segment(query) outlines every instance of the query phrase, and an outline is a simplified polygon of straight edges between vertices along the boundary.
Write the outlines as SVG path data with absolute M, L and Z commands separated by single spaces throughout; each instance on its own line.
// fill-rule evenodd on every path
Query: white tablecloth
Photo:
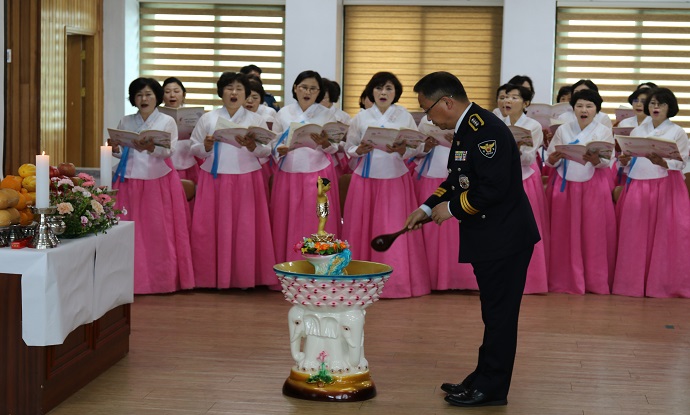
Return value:
M 22 274 L 22 336 L 27 346 L 42 346 L 62 344 L 69 333 L 78 327 L 98 319 L 108 311 L 120 305 L 133 302 L 134 242 L 134 223 L 122 221 L 104 234 L 93 235 L 77 239 L 63 239 L 61 244 L 56 248 L 41 250 L 27 248 L 16 250 L 0 247 L 0 273 Z

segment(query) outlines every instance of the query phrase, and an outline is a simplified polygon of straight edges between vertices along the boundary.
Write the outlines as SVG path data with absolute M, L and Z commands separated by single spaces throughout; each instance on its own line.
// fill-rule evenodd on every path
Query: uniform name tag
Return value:
M 457 150 L 459 151 L 455 151 L 455 161 L 466 161 L 467 153 L 467 151 L 463 151 Z

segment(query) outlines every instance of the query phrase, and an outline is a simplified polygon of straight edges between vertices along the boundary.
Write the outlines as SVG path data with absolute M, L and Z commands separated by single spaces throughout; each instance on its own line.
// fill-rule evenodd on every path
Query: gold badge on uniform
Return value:
M 466 190 L 467 189 L 469 188 L 470 184 L 469 178 L 465 175 L 460 175 L 459 178 L 459 184 L 461 188 Z
M 483 120 L 477 113 L 471 115 L 468 121 L 468 123 L 472 129 L 476 132 L 479 128 L 480 127 L 484 125 L 484 121 Z
M 478 144 L 479 149 L 481 154 L 488 158 L 493 158 L 496 153 L 497 148 L 496 147 L 496 140 L 488 140 Z
M 463 151 L 457 150 L 459 151 L 455 151 L 455 161 L 466 161 L 467 155 L 467 151 Z

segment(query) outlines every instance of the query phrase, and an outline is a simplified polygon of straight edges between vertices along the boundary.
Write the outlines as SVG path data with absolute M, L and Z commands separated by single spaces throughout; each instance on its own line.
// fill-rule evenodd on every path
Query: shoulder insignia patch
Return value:
M 470 115 L 470 117 L 468 121 L 469 126 L 476 132 L 479 128 L 485 124 L 483 120 L 478 114 L 475 113 Z
M 482 155 L 488 158 L 493 158 L 496 153 L 496 140 L 489 140 L 479 143 L 478 146 L 479 150 Z

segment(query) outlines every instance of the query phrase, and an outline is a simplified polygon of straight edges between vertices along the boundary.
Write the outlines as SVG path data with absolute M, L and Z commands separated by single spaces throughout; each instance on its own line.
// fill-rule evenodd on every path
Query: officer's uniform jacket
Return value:
M 448 177 L 424 204 L 432 208 L 441 202 L 448 201 L 451 214 L 460 222 L 460 262 L 478 262 L 501 258 L 522 251 L 540 240 L 538 229 L 527 197 L 523 188 L 519 150 L 510 131 L 503 121 L 490 112 L 473 103 L 462 120 L 454 138 L 448 160 Z

